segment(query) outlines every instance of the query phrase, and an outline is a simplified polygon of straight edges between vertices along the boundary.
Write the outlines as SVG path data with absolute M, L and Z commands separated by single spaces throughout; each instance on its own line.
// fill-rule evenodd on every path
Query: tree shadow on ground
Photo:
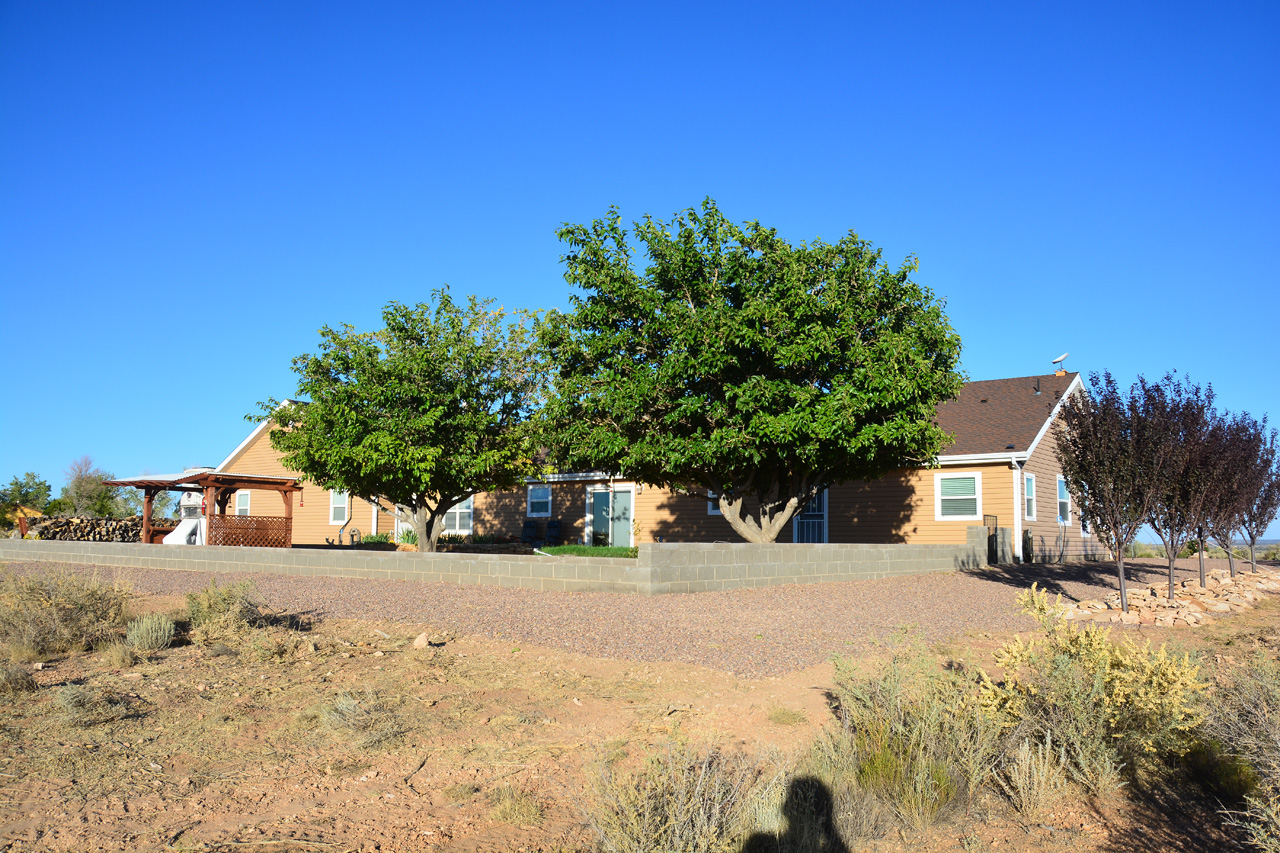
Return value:
M 1065 599 L 1077 601 L 1089 598 L 1101 598 L 1118 589 L 1118 577 L 1115 562 L 1079 562 L 1052 564 L 1038 563 L 985 566 L 963 570 L 966 575 L 1023 589 L 1035 583 L 1051 595 L 1061 594 Z M 1167 562 L 1140 559 L 1124 563 L 1128 584 L 1137 585 L 1158 583 L 1162 580 L 1167 581 Z
M 1121 823 L 1113 823 L 1105 842 L 1097 848 L 1100 853 L 1133 853 L 1137 851 L 1169 851 L 1173 853 L 1218 853 L 1223 850 L 1240 849 L 1237 837 L 1223 825 L 1220 805 L 1200 788 L 1180 778 L 1151 782 L 1134 782 L 1127 790 L 1127 798 L 1132 804 Z
M 782 815 L 786 822 L 786 829 L 781 833 L 754 833 L 743 845 L 740 853 L 849 853 L 849 849 L 840 837 L 835 824 L 834 798 L 826 785 L 816 777 L 806 776 L 794 779 L 790 782 L 782 807 Z

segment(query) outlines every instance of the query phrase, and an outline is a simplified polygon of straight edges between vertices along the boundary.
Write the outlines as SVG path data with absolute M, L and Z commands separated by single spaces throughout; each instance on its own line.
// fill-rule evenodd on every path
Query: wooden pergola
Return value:
M 203 494 L 207 544 L 244 545 L 262 545 L 274 547 L 291 547 L 293 493 L 303 491 L 295 478 L 207 471 L 171 475 L 144 475 L 105 482 L 106 485 L 138 488 L 144 493 L 142 542 L 150 545 L 152 537 L 152 510 L 155 495 L 163 490 Z M 227 516 L 227 510 L 231 497 L 235 492 L 246 489 L 276 491 L 281 495 L 284 507 L 284 516 Z

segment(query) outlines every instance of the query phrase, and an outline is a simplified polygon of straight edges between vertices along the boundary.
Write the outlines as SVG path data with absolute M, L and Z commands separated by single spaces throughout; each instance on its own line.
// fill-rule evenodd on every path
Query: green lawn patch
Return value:
M 638 548 L 575 545 L 562 545 L 560 546 L 551 546 L 538 549 L 548 554 L 560 556 L 573 556 L 619 558 L 637 558 Z

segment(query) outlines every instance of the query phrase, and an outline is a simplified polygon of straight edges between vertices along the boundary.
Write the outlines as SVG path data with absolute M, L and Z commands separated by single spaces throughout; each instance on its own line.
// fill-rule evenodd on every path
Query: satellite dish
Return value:
M 1069 353 L 1063 353 L 1062 355 L 1052 361 L 1052 364 L 1056 365 L 1061 363 L 1068 357 Z

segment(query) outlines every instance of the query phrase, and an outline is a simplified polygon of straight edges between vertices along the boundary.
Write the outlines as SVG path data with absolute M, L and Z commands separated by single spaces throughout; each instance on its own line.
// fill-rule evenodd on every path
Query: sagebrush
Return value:
M 5 572 L 0 578 L 0 640 L 13 659 L 36 659 L 50 655 L 90 649 L 100 642 L 118 634 L 127 617 L 130 593 L 120 586 L 100 582 L 96 577 L 56 571 L 30 573 Z
M 175 634 L 175 625 L 172 619 L 160 613 L 150 613 L 136 618 L 129 622 L 126 633 L 126 639 L 129 645 L 141 652 L 152 652 L 166 649 L 172 644 Z

